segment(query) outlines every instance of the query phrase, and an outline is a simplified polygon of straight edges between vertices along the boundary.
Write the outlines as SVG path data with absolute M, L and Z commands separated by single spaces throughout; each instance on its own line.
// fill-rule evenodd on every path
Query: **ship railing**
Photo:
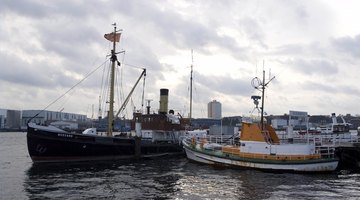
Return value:
M 181 138 L 180 136 L 181 140 L 179 140 L 179 144 L 180 143 L 183 141 L 189 144 L 191 143 L 192 139 L 191 137 L 185 136 L 181 136 Z
M 358 136 L 349 134 L 324 134 L 322 135 L 317 135 L 309 136 L 308 141 L 308 142 L 316 144 L 314 145 L 316 146 L 340 146 L 345 144 L 358 143 L 360 142 L 360 138 Z
M 188 143 L 191 142 L 191 137 L 187 136 L 179 136 L 179 141 L 178 139 L 179 145 L 183 143 L 181 142 L 184 140 L 186 140 L 184 141 Z
M 316 153 L 321 155 L 321 158 L 334 158 L 335 156 L 335 146 L 318 146 L 318 148 L 317 146 L 315 150 L 316 152 Z
M 360 138 L 359 136 L 347 133 L 348 134 L 340 133 L 338 134 L 325 134 L 307 135 L 303 135 L 300 137 L 294 137 L 292 142 L 295 143 L 304 143 L 313 144 L 316 146 L 340 146 L 348 144 L 356 143 L 360 143 Z M 288 139 L 280 139 L 281 143 L 289 143 Z
M 206 151 L 212 152 L 216 154 L 220 152 L 218 151 L 221 150 L 221 155 L 233 156 L 237 156 L 245 158 L 258 159 L 268 160 L 281 161 L 292 161 L 297 160 L 295 161 L 318 159 L 319 157 L 317 152 L 317 154 L 303 155 L 275 155 L 277 154 L 271 155 L 259 153 L 258 154 L 254 153 L 241 152 L 239 148 L 240 147 L 234 148 L 234 147 L 224 150 L 224 148 L 220 148 L 213 147 L 215 148 L 206 148 Z M 320 158 L 334 158 L 334 154 L 331 148 L 329 148 L 326 153 L 324 150 L 323 152 L 320 156 Z M 203 148 L 203 146 L 200 147 Z M 200 145 L 202 144 L 201 142 Z
M 207 139 L 209 143 L 223 144 L 234 145 L 239 145 L 239 143 L 237 139 L 233 137 L 226 136 L 220 135 L 222 136 L 218 136 L 214 135 L 215 136 L 207 136 L 206 139 Z
M 196 143 L 213 143 L 220 144 L 235 145 L 239 145 L 239 140 L 233 137 L 226 136 L 220 135 L 221 136 L 213 135 L 209 135 L 204 137 L 199 137 L 191 136 L 193 137 L 185 136 L 180 140 L 186 139 L 184 140 L 187 141 L 196 141 Z

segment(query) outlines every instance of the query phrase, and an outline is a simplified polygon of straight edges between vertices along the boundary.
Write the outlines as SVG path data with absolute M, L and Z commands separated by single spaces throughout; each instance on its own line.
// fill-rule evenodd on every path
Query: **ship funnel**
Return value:
M 167 114 L 168 110 L 168 96 L 169 90 L 167 89 L 160 89 L 160 101 L 159 114 Z

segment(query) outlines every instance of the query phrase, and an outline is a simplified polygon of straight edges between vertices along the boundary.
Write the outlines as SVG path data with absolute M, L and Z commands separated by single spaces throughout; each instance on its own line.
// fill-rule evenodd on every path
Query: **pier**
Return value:
M 340 133 L 338 134 L 330 134 L 308 135 L 304 135 L 299 137 L 293 138 L 295 139 L 314 143 L 317 150 L 321 152 L 322 156 L 326 157 L 331 156 L 335 156 L 339 158 L 339 163 L 337 169 L 339 171 L 341 170 L 360 171 L 360 135 L 355 135 L 348 133 Z
M 339 159 L 338 170 L 343 170 L 360 171 L 360 142 L 356 141 L 358 142 L 351 142 L 343 143 L 335 148 L 335 154 Z

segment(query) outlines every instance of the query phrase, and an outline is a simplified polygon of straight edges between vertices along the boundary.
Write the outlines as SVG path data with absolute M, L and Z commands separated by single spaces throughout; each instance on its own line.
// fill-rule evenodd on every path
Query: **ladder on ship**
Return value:
M 272 144 L 273 142 L 271 138 L 270 133 L 268 130 L 264 130 L 262 131 L 262 135 L 263 135 L 265 140 L 268 144 Z

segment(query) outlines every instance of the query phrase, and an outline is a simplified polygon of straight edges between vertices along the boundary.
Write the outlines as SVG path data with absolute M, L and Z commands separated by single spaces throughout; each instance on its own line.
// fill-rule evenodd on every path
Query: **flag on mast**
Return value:
M 109 34 L 105 34 L 104 37 L 105 38 L 110 41 L 112 42 L 116 41 L 114 42 L 118 42 L 120 41 L 120 37 L 121 33 L 107 33 Z

